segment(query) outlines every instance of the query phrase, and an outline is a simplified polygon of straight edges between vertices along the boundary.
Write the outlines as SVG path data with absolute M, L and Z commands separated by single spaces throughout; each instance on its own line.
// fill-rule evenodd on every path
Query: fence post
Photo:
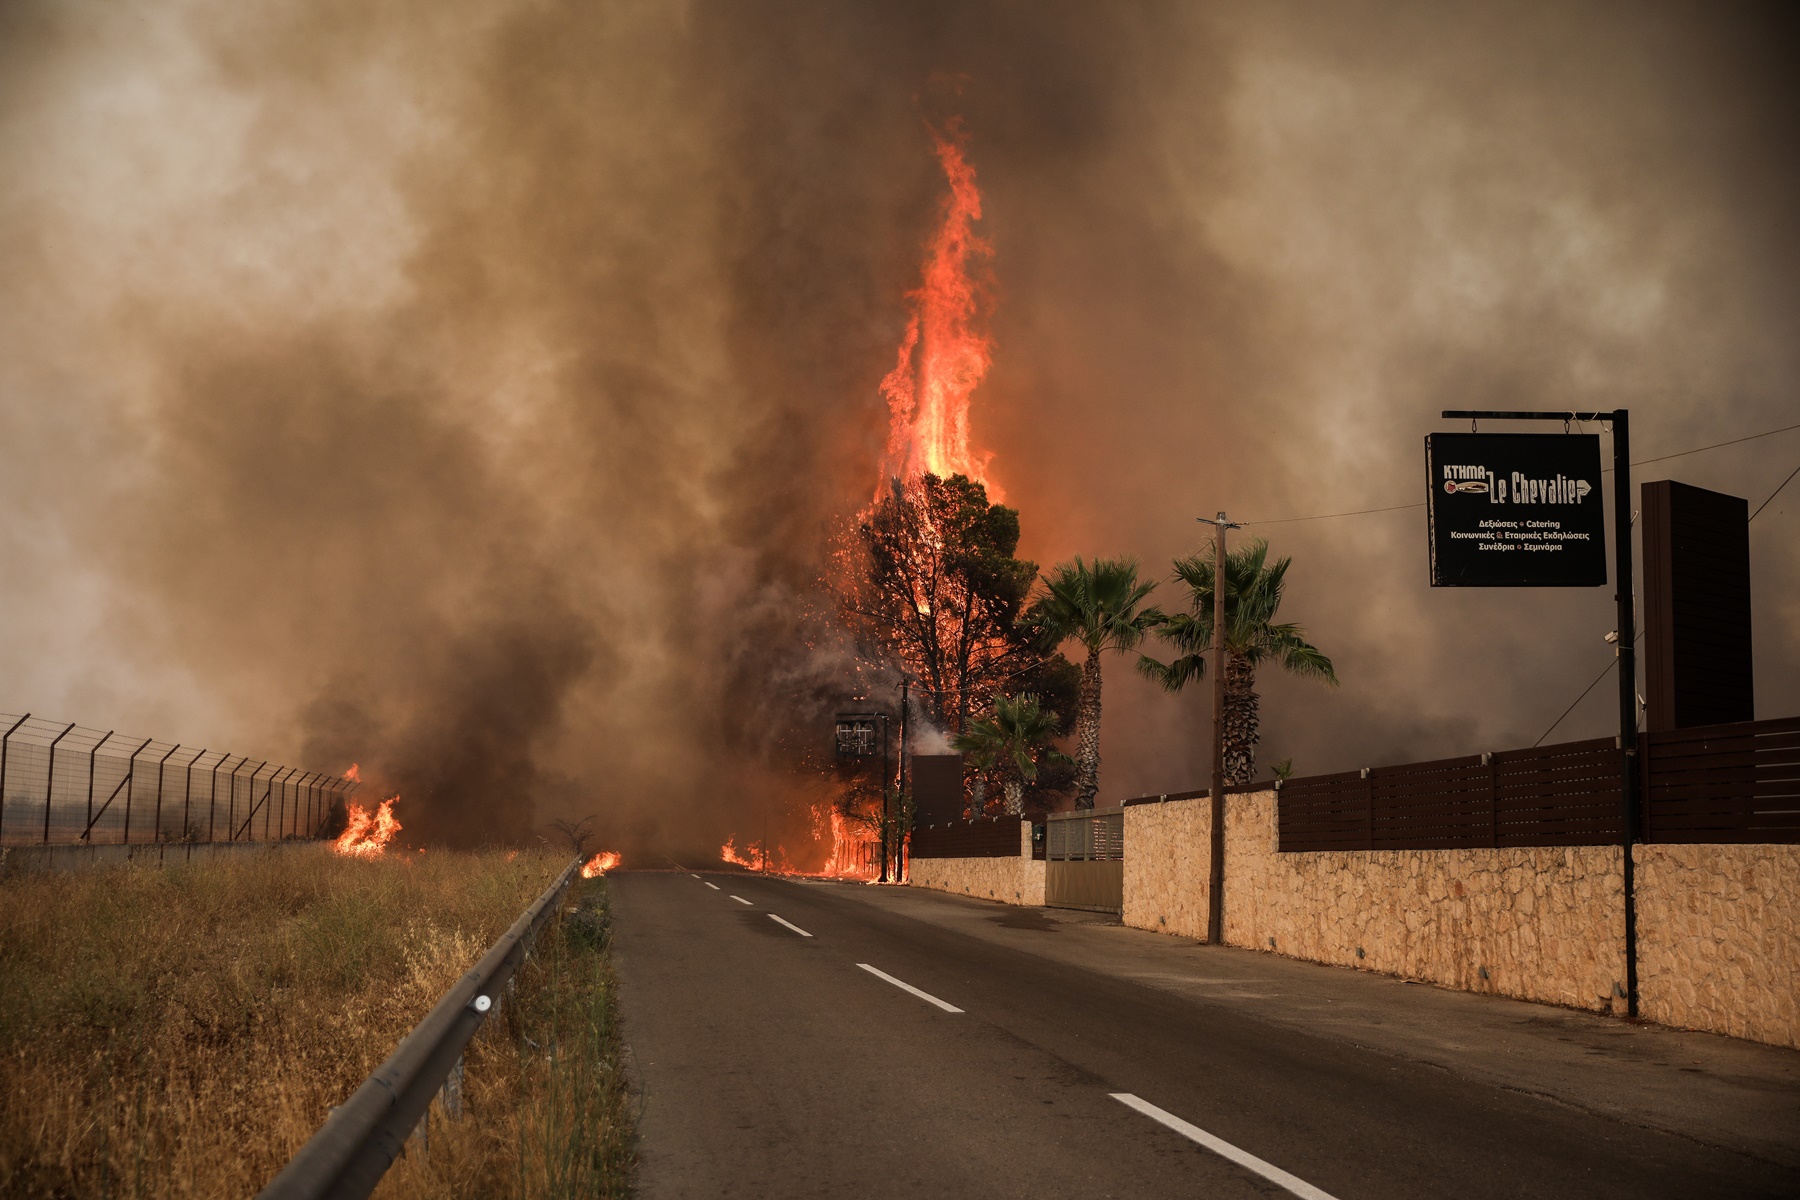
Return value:
M 159 760 L 158 768 L 157 789 L 153 823 L 153 841 L 158 842 L 163 841 L 163 832 L 161 824 L 161 816 L 164 788 L 165 766 L 168 759 L 182 747 L 177 743 Z
M 116 731 L 109 731 L 90 751 L 86 805 L 86 827 L 91 828 L 93 821 L 93 799 L 95 776 L 95 769 L 97 753 Z
M 307 794 L 306 788 L 312 772 L 308 771 L 301 774 L 294 785 L 295 791 L 295 814 L 292 831 L 293 835 L 297 836 L 302 823 L 304 806 Z
M 150 742 L 148 740 L 134 751 L 129 762 L 125 786 L 127 800 L 123 833 L 123 843 L 129 845 L 130 840 L 131 814 L 135 788 L 135 759 Z
M 52 742 L 49 748 L 43 833 L 43 842 L 48 845 L 53 784 L 54 759 L 56 746 L 75 726 L 72 721 Z
M 10 736 L 30 717 L 31 713 L 25 713 L 0 738 L 0 842 L 4 841 L 3 828 L 5 805 L 5 784 Z
M 234 831 L 231 839 L 236 842 L 239 832 L 246 834 L 253 823 L 256 804 L 254 793 L 254 783 L 261 770 L 267 766 L 268 760 L 263 760 L 257 768 L 253 769 L 252 774 L 249 778 L 246 797 L 249 808 L 244 826 L 241 831 Z
M 284 803 L 284 781 L 296 768 L 284 768 L 271 777 L 268 795 L 268 802 L 265 806 L 265 821 L 263 842 L 269 841 L 271 824 L 275 824 L 277 835 L 279 835 L 279 822 L 275 820 L 277 804 Z
M 1490 820 L 1490 843 L 1492 848 L 1498 848 L 1498 820 L 1497 769 L 1492 752 L 1483 752 L 1482 757 L 1482 765 L 1487 768 L 1486 779 Z
M 229 752 L 221 752 L 222 756 L 220 762 L 215 764 L 211 771 L 211 781 L 209 791 L 209 812 L 208 843 L 216 842 L 216 793 L 217 777 L 219 769 L 229 758 Z
M 280 814 L 275 818 L 276 841 L 280 840 L 284 831 L 285 813 L 285 797 L 287 781 L 298 771 L 298 767 L 290 767 L 272 782 L 273 797 L 276 803 L 280 805 Z M 265 842 L 268 837 L 271 814 L 265 812 Z
M 1374 791 L 1370 768 L 1365 767 L 1360 769 L 1360 776 L 1364 786 L 1365 817 L 1368 847 L 1371 851 L 1375 849 L 1375 831 L 1373 795 Z
M 236 779 L 238 773 L 247 761 L 247 755 L 241 757 L 240 762 L 228 772 L 227 778 L 228 790 L 228 822 L 227 827 L 228 841 L 236 841 L 235 802 Z
M 187 841 L 191 828 L 192 771 L 194 766 L 208 751 L 203 747 L 186 766 L 184 770 L 184 810 L 182 826 L 183 832 L 183 840 Z

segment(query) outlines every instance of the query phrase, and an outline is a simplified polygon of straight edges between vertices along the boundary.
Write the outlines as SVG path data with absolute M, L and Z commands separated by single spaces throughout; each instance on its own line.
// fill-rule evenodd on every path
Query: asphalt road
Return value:
M 1800 1172 L 1778 1124 L 1771 1154 L 1735 1143 L 1717 1120 L 1680 1129 L 1680 1107 L 1654 1127 L 1630 1118 L 1629 1098 L 1611 1097 L 1617 1116 L 1503 1078 L 1505 1063 L 1478 1078 L 1344 1031 L 1271 1016 L 1255 992 L 1237 988 L 1200 997 L 970 934 L 917 914 L 977 902 L 911 893 L 901 906 L 868 902 L 867 890 L 724 873 L 625 872 L 610 877 L 625 1032 L 642 1098 L 640 1192 L 647 1197 L 1261 1197 L 1740 1197 L 1800 1195 Z M 1780 1070 L 1754 1081 L 1781 1114 L 1794 1109 Z M 1268 964 L 1271 957 L 1204 947 L 1203 952 Z M 1285 962 L 1279 968 L 1355 978 L 1355 974 Z M 1137 952 L 1153 956 L 1171 939 L 1114 930 L 1158 943 Z M 996 917 L 1029 923 L 1038 915 L 1013 908 Z

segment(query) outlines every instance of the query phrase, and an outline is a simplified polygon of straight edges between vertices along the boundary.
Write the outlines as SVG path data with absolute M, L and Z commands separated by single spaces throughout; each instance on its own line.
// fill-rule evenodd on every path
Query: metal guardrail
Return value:
M 259 1195 L 259 1200 L 307 1200 L 367 1197 L 396 1158 L 479 1027 L 495 1007 L 499 993 L 525 957 L 530 944 L 583 862 L 577 857 L 471 970 L 458 980 L 388 1058 L 326 1122 Z

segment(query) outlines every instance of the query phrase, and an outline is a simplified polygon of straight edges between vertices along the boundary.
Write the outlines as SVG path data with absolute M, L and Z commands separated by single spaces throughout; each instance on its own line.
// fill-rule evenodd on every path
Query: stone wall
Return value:
M 1123 924 L 1203 940 L 1207 932 L 1211 814 L 1208 799 L 1133 805 L 1124 809 L 1124 879 L 1122 920 Z
M 1044 904 L 1045 862 L 1031 859 L 1031 824 L 1021 821 L 1021 853 L 1019 857 L 952 858 L 914 858 L 909 860 L 909 883 L 914 886 L 1035 907 Z
M 1716 1031 L 1763 1042 L 1800 1048 L 1800 845 L 1645 845 L 1636 848 L 1640 1015 L 1664 1024 Z
M 1224 919 L 1226 944 L 1463 989 L 1616 1014 L 1625 1012 L 1621 854 L 1616 847 L 1278 853 L 1274 791 L 1227 796 Z M 1653 845 L 1635 847 L 1640 1014 L 1653 1021 L 1800 1049 L 1800 845 Z M 1205 937 L 1211 804 L 1203 797 L 1126 808 L 1123 923 L 1195 939 Z M 1029 825 L 1023 826 L 1020 858 L 914 859 L 914 884 L 1027 906 L 1043 904 L 1045 863 L 1030 860 Z
M 1277 853 L 1274 792 L 1227 796 L 1224 932 L 1227 943 L 1468 990 L 1600 1011 L 1624 1011 L 1623 915 L 1621 858 L 1617 848 L 1591 847 Z

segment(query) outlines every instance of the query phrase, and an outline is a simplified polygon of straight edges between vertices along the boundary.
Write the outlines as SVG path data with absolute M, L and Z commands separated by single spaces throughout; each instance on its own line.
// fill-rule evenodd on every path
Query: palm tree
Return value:
M 1013 697 L 998 697 L 992 718 L 972 721 L 951 745 L 968 756 L 976 767 L 973 808 L 978 816 L 985 815 L 986 773 L 998 765 L 1003 774 L 1007 813 L 1018 816 L 1023 810 L 1023 787 L 1036 781 L 1042 763 L 1070 760 L 1050 744 L 1060 731 L 1060 719 L 1054 711 L 1043 709 L 1038 696 L 1028 693 Z
M 1041 581 L 1043 586 L 1026 617 L 1036 631 L 1043 648 L 1051 649 L 1070 639 L 1078 641 L 1086 649 L 1077 713 L 1077 784 L 1075 805 L 1079 809 L 1093 809 L 1098 789 L 1101 700 L 1101 654 L 1107 650 L 1128 651 L 1139 645 L 1147 634 L 1166 619 L 1155 607 L 1140 607 L 1156 584 L 1139 582 L 1135 560 L 1123 559 L 1098 559 L 1086 564 L 1078 555 L 1073 562 L 1060 564 Z
M 1259 539 L 1227 554 L 1225 561 L 1226 586 L 1224 779 L 1229 786 L 1250 783 L 1255 773 L 1255 747 L 1259 741 L 1259 704 L 1254 677 L 1259 666 L 1270 661 L 1298 675 L 1317 678 L 1334 687 L 1338 682 L 1330 659 L 1304 639 L 1305 630 L 1298 624 L 1275 624 L 1290 558 L 1267 563 L 1267 542 Z M 1167 665 L 1146 655 L 1139 660 L 1140 671 L 1172 692 L 1204 676 L 1213 639 L 1214 567 L 1210 555 L 1195 555 L 1174 561 L 1175 579 L 1189 588 L 1189 611 L 1170 616 L 1157 631 L 1179 654 Z
M 971 815 L 975 818 L 985 817 L 987 784 L 989 775 L 999 758 L 998 735 L 991 728 L 992 722 L 972 721 L 951 741 L 952 748 L 963 754 L 965 764 L 973 769 L 971 784 Z

